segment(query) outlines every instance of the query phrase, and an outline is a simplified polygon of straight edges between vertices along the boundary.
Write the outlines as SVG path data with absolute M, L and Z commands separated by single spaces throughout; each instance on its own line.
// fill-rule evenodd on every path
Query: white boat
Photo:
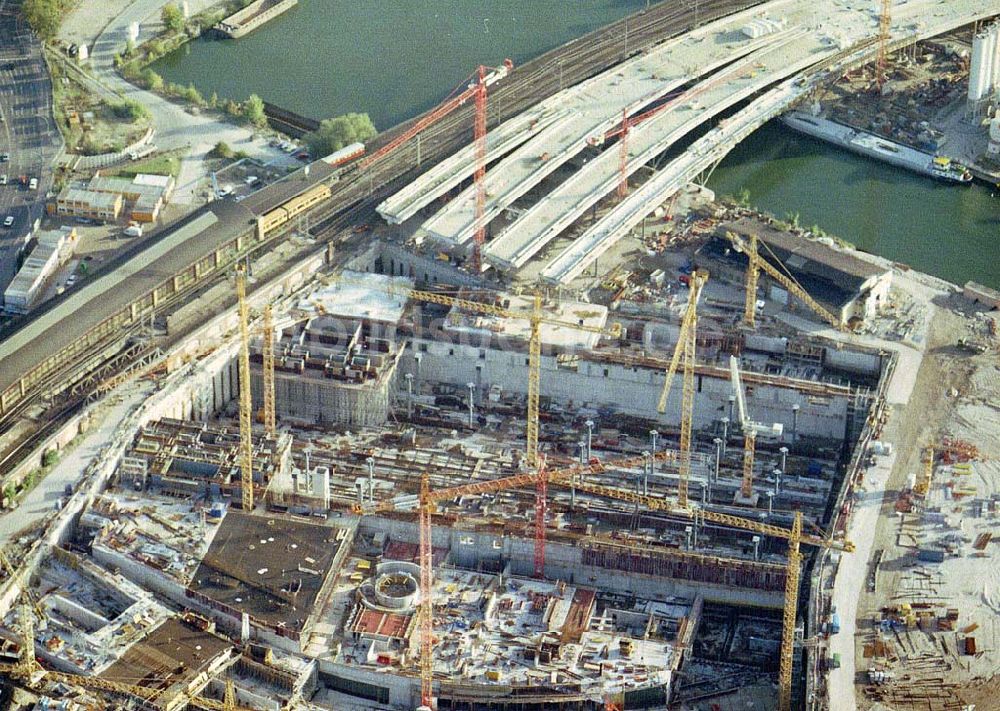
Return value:
M 877 159 L 942 181 L 966 184 L 972 181 L 973 176 L 966 168 L 947 157 L 928 153 L 822 117 L 801 111 L 790 111 L 780 118 L 784 124 L 796 131 L 841 147 L 861 155 Z

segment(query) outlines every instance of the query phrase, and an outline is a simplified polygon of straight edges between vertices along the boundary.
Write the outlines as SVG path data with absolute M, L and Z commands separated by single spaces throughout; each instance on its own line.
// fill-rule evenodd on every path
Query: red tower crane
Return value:
M 363 170 L 415 137 L 442 118 L 467 102 L 471 97 L 474 101 L 475 197 L 475 233 L 471 266 L 474 271 L 481 269 L 481 248 L 485 241 L 485 206 L 486 138 L 486 116 L 488 88 L 508 75 L 514 66 L 512 59 L 505 59 L 500 67 L 493 68 L 480 65 L 465 84 L 462 90 L 457 89 L 439 105 L 416 121 L 412 126 L 369 155 L 359 163 L 359 168 Z

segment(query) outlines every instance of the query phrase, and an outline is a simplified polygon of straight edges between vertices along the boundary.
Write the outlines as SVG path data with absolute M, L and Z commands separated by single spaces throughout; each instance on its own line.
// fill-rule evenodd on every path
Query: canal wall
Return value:
M 214 28 L 216 32 L 226 37 L 234 39 L 244 36 L 298 4 L 298 0 L 257 0 L 248 6 L 219 22 Z

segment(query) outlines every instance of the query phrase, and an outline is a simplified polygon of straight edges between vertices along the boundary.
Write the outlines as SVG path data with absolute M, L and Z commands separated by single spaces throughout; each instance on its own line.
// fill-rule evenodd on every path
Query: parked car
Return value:
M 8 178 L 7 174 L 0 174 L 0 185 L 7 185 L 8 183 Z
M 4 219 L 3 226 L 6 228 L 11 228 L 14 222 L 14 217 L 10 215 L 9 215 Z

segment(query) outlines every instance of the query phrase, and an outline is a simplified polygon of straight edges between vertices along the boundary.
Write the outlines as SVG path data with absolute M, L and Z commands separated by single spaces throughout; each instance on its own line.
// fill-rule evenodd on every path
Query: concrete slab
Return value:
M 753 13 L 744 12 L 698 29 L 686 37 L 668 41 L 647 54 L 633 58 L 610 70 L 557 95 L 560 105 L 571 113 L 571 118 L 560 125 L 535 137 L 487 173 L 486 182 L 486 222 L 490 220 L 588 145 L 601 142 L 605 133 L 620 124 L 623 110 L 632 115 L 687 83 L 768 45 L 771 37 L 751 40 L 738 31 Z M 475 212 L 475 189 L 470 187 L 422 226 L 421 234 L 447 244 L 460 245 L 467 243 L 473 236 Z M 781 12 L 792 2 L 784 0 L 773 5 L 772 12 Z

